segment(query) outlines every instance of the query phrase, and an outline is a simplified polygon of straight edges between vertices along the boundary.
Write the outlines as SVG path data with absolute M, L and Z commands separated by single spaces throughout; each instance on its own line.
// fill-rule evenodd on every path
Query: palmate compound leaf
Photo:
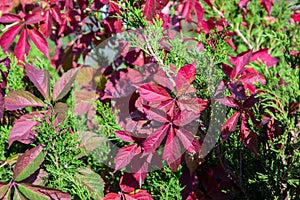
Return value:
M 15 90 L 13 91 L 9 91 L 7 95 L 4 99 L 5 99 L 5 109 L 8 110 L 15 110 L 27 107 L 45 107 L 45 105 L 43 101 L 35 96 L 29 92 L 20 90 Z
M 80 68 L 74 68 L 76 69 L 71 69 L 63 74 L 57 81 L 54 86 L 52 96 L 53 100 L 56 101 L 62 99 L 70 90 L 76 78 L 78 71 L 79 73 Z
M 17 184 L 17 188 L 20 193 L 28 199 L 33 200 L 71 200 L 71 196 L 68 194 L 58 190 L 54 189 L 46 188 L 41 186 L 37 186 L 29 184 L 23 183 L 19 183 L 21 184 Z
M 50 101 L 49 95 L 50 91 L 50 77 L 49 72 L 44 70 L 40 70 L 28 64 L 25 64 L 25 72 L 27 76 L 28 76 L 30 80 L 43 96 L 47 101 Z
M 45 154 L 41 145 L 40 145 L 26 151 L 23 155 L 19 156 L 19 157 L 13 171 L 14 171 L 13 176 L 16 182 L 19 182 L 27 178 L 37 170 L 40 166 L 44 160 Z
M 88 168 L 83 168 L 85 169 L 78 169 L 78 174 L 76 174 L 75 178 L 80 181 L 83 185 L 87 187 L 90 192 L 95 196 L 97 200 L 101 200 L 104 196 L 104 192 L 103 194 L 104 188 L 104 182 L 100 175 Z

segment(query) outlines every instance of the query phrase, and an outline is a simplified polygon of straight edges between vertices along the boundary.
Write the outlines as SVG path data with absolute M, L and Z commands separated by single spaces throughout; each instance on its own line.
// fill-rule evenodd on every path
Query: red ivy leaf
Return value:
M 36 69 L 36 68 L 28 64 L 25 64 L 25 72 L 31 81 L 40 92 L 46 100 L 50 101 L 49 95 L 50 91 L 50 76 L 48 71 Z
M 238 111 L 234 113 L 225 123 L 222 127 L 221 132 L 222 130 L 222 138 L 223 142 L 229 138 L 232 132 L 234 132 L 236 128 L 240 114 L 240 112 Z
M 49 57 L 48 46 L 48 44 L 46 40 L 40 32 L 35 29 L 28 29 L 29 36 L 30 38 L 38 49 L 45 55 L 47 56 L 45 57 Z
M 39 122 L 35 119 L 41 119 L 43 115 L 39 113 L 30 113 L 32 114 L 28 114 L 24 115 L 19 119 L 15 121 L 9 135 L 8 141 L 9 147 L 13 144 L 14 141 L 18 141 L 25 144 L 29 144 L 33 142 L 35 139 L 35 135 L 34 137 L 35 131 L 31 129 L 39 124 Z
M 14 52 L 15 56 L 20 60 L 24 60 L 24 55 L 28 55 L 28 54 L 30 50 L 30 45 L 28 40 L 28 36 L 27 29 L 23 29 L 20 35 L 20 37 L 15 47 Z
M 270 15 L 272 7 L 274 4 L 274 0 L 260 0 L 260 2 L 261 4 L 268 13 L 268 15 Z
M 32 94 L 26 91 L 18 90 L 14 91 L 9 91 L 6 97 L 5 98 L 5 108 L 8 110 L 15 110 L 20 109 L 26 107 L 45 107 L 45 105 L 42 100 L 38 98 Z
M 75 68 L 77 69 L 72 69 L 63 74 L 58 80 L 55 84 L 53 90 L 53 94 L 52 96 L 54 101 L 60 100 L 61 99 L 69 92 L 71 88 L 73 83 L 74 83 L 75 79 L 80 68 Z
M 15 26 L 14 26 L 9 29 L 1 36 L 0 41 L 0 46 L 2 47 L 3 51 L 7 51 L 8 49 L 12 44 L 17 34 L 18 34 L 22 27 L 22 25 L 17 25 Z
M 261 49 L 255 52 L 251 55 L 251 57 L 250 61 L 255 61 L 259 60 L 263 62 L 264 63 L 266 63 L 266 66 L 271 67 L 271 66 L 275 66 L 276 65 L 278 60 L 270 55 L 267 48 L 263 48 L 265 49 Z
M 22 18 L 20 16 L 13 14 L 3 14 L 1 18 L 0 19 L 0 23 L 6 24 L 18 22 L 22 22 Z
M 196 69 L 195 62 L 194 63 L 186 65 L 180 68 L 177 74 L 175 79 L 176 87 L 176 96 L 179 96 L 185 93 L 188 89 L 193 81 L 194 81 L 196 73 Z
M 134 144 L 130 145 L 120 148 L 116 156 L 116 163 L 114 172 L 115 172 L 128 165 L 136 154 L 137 154 L 136 152 L 138 147 L 137 144 Z
M 159 102 L 169 100 L 171 99 L 171 97 L 167 91 L 162 87 L 153 83 L 149 83 L 151 84 L 145 84 L 141 85 L 138 89 L 139 89 L 140 96 L 147 101 L 154 102 Z

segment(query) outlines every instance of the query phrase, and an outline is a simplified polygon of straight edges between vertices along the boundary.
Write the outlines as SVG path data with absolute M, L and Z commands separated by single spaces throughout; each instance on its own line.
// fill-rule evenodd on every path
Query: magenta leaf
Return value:
M 134 141 L 132 137 L 133 136 L 128 133 L 129 132 L 122 131 L 116 131 L 115 133 L 117 137 L 126 142 L 134 142 Z
M 179 98 L 178 103 L 178 107 L 179 107 L 181 111 L 189 111 L 193 112 L 197 114 L 199 114 L 207 108 L 209 101 L 200 99 L 201 98 L 186 98 L 188 99 Z
M 270 15 L 272 7 L 274 4 L 274 0 L 260 0 L 261 5 L 263 6 L 266 11 L 267 11 L 268 15 Z
M 40 166 L 44 160 L 45 154 L 44 150 L 43 152 L 43 148 L 40 144 L 40 146 L 37 146 L 31 149 L 26 150 L 26 152 L 20 156 L 19 156 L 15 166 L 14 168 L 14 172 L 13 176 L 16 181 L 18 182 L 23 180 L 27 178 L 37 170 Z
M 120 194 L 114 193 L 109 193 L 106 195 L 105 196 L 103 199 L 104 200 L 122 200 L 122 196 L 121 198 Z
M 37 186 L 25 183 L 16 184 L 18 189 L 21 193 L 24 196 L 28 199 L 40 199 L 59 200 L 71 200 L 71 196 L 68 194 L 58 190 L 54 189 L 46 188 L 41 186 Z
M 227 107 L 237 108 L 239 106 L 237 101 L 232 97 L 226 97 L 222 98 L 216 99 L 217 101 L 224 105 L 229 106 Z
M 229 138 L 232 132 L 234 132 L 236 128 L 238 121 L 238 120 L 240 116 L 240 112 L 238 111 L 236 112 L 226 121 L 222 127 L 221 132 L 222 130 L 222 138 L 223 142 Z
M 246 113 L 242 113 L 242 119 L 240 133 L 240 138 L 243 142 L 245 147 L 249 148 L 257 157 L 258 155 L 258 139 L 256 134 L 250 130 L 247 126 L 249 118 L 247 114 L 246 116 Z
M 22 27 L 22 25 L 17 25 L 15 26 L 14 26 L 9 29 L 1 36 L 0 41 L 0 46 L 2 47 L 3 51 L 7 51 L 10 46 L 11 46 L 15 38 L 20 31 Z
M 291 18 L 299 23 L 300 23 L 300 13 L 295 13 L 291 15 Z
M 16 57 L 20 60 L 24 60 L 24 55 L 28 55 L 28 54 L 30 50 L 30 45 L 28 40 L 28 36 L 27 29 L 23 29 L 20 35 L 20 37 L 18 41 L 14 50 L 14 53 Z
M 243 72 L 245 72 L 239 79 L 239 81 L 241 81 L 246 84 L 251 84 L 252 86 L 254 82 L 255 83 L 260 82 L 263 86 L 264 84 L 265 86 L 266 82 L 264 75 L 263 75 L 259 73 L 254 69 L 250 68 L 248 68 Z
M 153 199 L 149 193 L 147 191 L 143 190 L 139 190 L 139 191 L 130 195 L 133 199 L 140 200 L 153 200 Z
M 137 144 L 134 144 L 130 145 L 120 148 L 116 156 L 116 163 L 114 172 L 115 172 L 129 164 L 134 156 L 137 154 L 138 147 Z
M 0 23 L 6 24 L 18 22 L 22 22 L 21 16 L 20 18 L 18 15 L 12 14 L 6 13 L 8 14 L 3 14 L 1 18 L 0 19 Z
M 235 67 L 235 73 L 233 74 L 231 74 L 231 79 L 235 78 L 244 71 L 245 65 L 247 65 L 249 63 L 251 55 L 252 55 L 252 51 L 250 50 L 247 51 L 242 53 L 241 53 L 235 57 L 230 56 L 229 62 L 230 61 Z
M 175 172 L 178 168 L 181 162 L 181 157 L 183 153 L 181 149 L 181 144 L 179 138 L 175 136 L 174 130 L 172 129 L 171 128 L 167 139 L 165 144 L 163 153 L 162 158 L 167 161 L 168 164 L 172 171 Z
M 149 83 L 151 84 L 145 84 L 141 85 L 138 89 L 139 89 L 140 96 L 147 101 L 154 102 L 160 102 L 172 99 L 168 92 L 162 87 L 153 83 Z
M 46 40 L 42 34 L 38 31 L 35 29 L 28 29 L 28 33 L 30 38 L 37 48 L 47 57 L 49 57 L 48 46 L 48 44 Z
M 31 24 L 35 24 L 42 21 L 43 20 L 43 16 L 40 14 L 42 13 L 41 10 L 37 9 L 39 10 L 35 10 L 32 14 L 27 14 L 25 17 L 25 22 L 27 25 Z
M 169 124 L 164 124 L 166 125 L 161 126 L 157 131 L 148 137 L 146 139 L 143 143 L 143 145 L 145 152 L 152 152 L 156 150 L 160 145 L 167 134 L 169 128 L 170 128 Z
M 45 107 L 45 105 L 42 100 L 38 98 L 32 94 L 26 91 L 18 90 L 14 90 L 16 91 L 9 91 L 7 95 L 4 99 L 5 99 L 5 108 L 8 110 L 15 110 L 27 107 Z
M 239 1 L 238 5 L 240 9 L 245 8 L 243 7 L 247 7 L 247 5 L 250 0 L 239 0 Z
M 135 180 L 134 176 L 132 174 L 128 173 L 124 173 L 124 175 L 120 178 L 120 182 L 119 184 L 122 191 L 126 193 L 130 193 L 135 190 L 139 188 L 139 184 L 137 180 Z
M 148 21 L 150 21 L 155 17 L 156 5 L 156 0 L 146 0 L 145 7 L 143 11 L 143 14 Z
M 15 121 L 11 130 L 10 133 L 8 141 L 9 141 L 9 148 L 15 140 L 25 144 L 29 144 L 33 142 L 35 139 L 35 135 L 34 137 L 35 132 L 32 128 L 38 125 L 39 125 L 39 123 L 36 119 L 40 119 L 44 116 L 42 114 L 38 113 L 30 113 L 32 114 L 28 114 L 24 115 L 19 119 Z
M 31 81 L 43 96 L 47 101 L 50 101 L 49 95 L 50 91 L 50 76 L 48 71 L 44 70 L 40 70 L 28 64 L 25 64 L 25 72 Z
M 52 97 L 54 101 L 60 100 L 61 99 L 69 92 L 71 88 L 73 83 L 74 83 L 75 79 L 80 68 L 74 68 L 76 69 L 71 69 L 62 75 L 55 84 L 53 90 L 53 92 Z
M 184 7 L 182 13 L 183 17 L 189 22 L 191 22 L 193 21 L 192 17 L 192 13 L 195 12 L 197 19 L 198 23 L 198 27 L 199 29 L 202 25 L 203 18 L 204 12 L 204 11 L 201 4 L 198 0 L 188 0 L 184 3 Z
M 195 78 L 196 73 L 196 69 L 195 62 L 194 63 L 186 65 L 180 68 L 177 74 L 175 79 L 176 87 L 176 96 L 179 96 L 186 93 L 186 92 L 194 80 Z
M 276 65 L 278 61 L 277 59 L 273 57 L 268 53 L 268 49 L 266 48 L 262 49 L 261 49 L 253 53 L 250 60 L 251 61 L 253 61 L 251 62 L 259 60 L 263 63 L 266 63 L 266 66 L 271 67 Z
M 194 135 L 190 132 L 182 128 L 178 128 L 180 129 L 174 129 L 176 137 L 178 137 L 185 148 L 188 152 L 197 153 L 200 147 L 200 145 Z

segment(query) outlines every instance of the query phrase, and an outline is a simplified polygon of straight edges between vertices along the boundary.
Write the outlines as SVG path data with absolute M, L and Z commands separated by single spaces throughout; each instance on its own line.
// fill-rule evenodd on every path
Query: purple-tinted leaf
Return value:
M 168 117 L 167 113 L 162 110 L 155 107 L 148 106 L 144 106 L 144 111 L 147 115 L 148 119 L 153 120 L 160 122 L 168 122 Z
M 171 128 L 167 138 L 162 157 L 166 161 L 173 172 L 175 172 L 178 168 L 181 162 L 181 157 L 183 153 L 181 149 L 181 146 L 179 138 L 175 136 L 174 130 Z
M 232 132 L 234 132 L 236 128 L 240 114 L 240 112 L 238 111 L 236 112 L 226 121 L 222 127 L 221 132 L 222 130 L 222 138 L 223 142 L 229 138 Z
M 93 132 L 83 131 L 78 131 L 77 133 L 79 137 L 80 138 L 78 138 L 80 142 L 80 146 L 86 153 L 90 153 L 91 152 L 101 145 L 101 143 L 105 141 L 104 139 L 97 134 Z
M 226 64 L 222 64 L 222 70 L 225 74 L 227 77 L 228 78 L 230 79 L 231 77 L 232 72 L 235 72 L 235 70 L 230 66 Z
M 0 41 L 0 46 L 2 47 L 3 51 L 7 51 L 10 46 L 11 46 L 16 36 L 20 31 L 22 27 L 22 25 L 16 25 L 14 26 L 9 29 L 1 36 Z
M 251 95 L 248 99 L 245 100 L 243 104 L 243 108 L 249 109 L 250 108 L 259 100 L 256 98 L 255 99 L 255 95 Z
M 199 1 L 197 0 L 188 0 L 184 3 L 184 7 L 182 13 L 183 17 L 189 22 L 191 22 L 193 21 L 192 16 L 192 12 L 195 12 L 197 18 L 198 24 L 199 29 L 202 26 L 202 22 L 204 13 L 204 11 Z
M 58 6 L 56 6 L 52 8 L 51 7 L 50 11 L 52 15 L 52 16 L 57 23 L 60 24 L 62 23 L 61 15 L 60 10 Z
M 258 139 L 256 134 L 250 130 L 247 126 L 248 122 L 248 118 L 249 118 L 244 112 L 242 115 L 241 129 L 240 132 L 240 138 L 243 142 L 244 146 L 248 148 L 257 156 L 258 156 Z
M 71 196 L 68 194 L 55 189 L 46 188 L 41 186 L 36 186 L 29 184 L 23 183 L 19 183 L 21 184 L 17 184 L 17 187 L 20 192 L 28 199 L 35 199 L 48 200 L 46 199 L 53 200 L 71 200 Z
M 183 128 L 178 128 L 180 129 L 174 129 L 175 133 L 175 137 L 178 137 L 185 148 L 188 152 L 197 153 L 199 151 L 200 145 L 195 137 L 192 133 L 188 131 Z
M 230 56 L 229 62 L 230 61 L 235 67 L 235 73 L 233 74 L 231 74 L 231 79 L 235 78 L 236 77 L 244 71 L 245 65 L 247 65 L 249 63 L 252 52 L 253 51 L 249 50 L 248 51 L 241 53 L 235 57 Z
M 271 67 L 271 66 L 275 66 L 277 64 L 278 60 L 270 55 L 267 48 L 263 48 L 265 49 L 261 49 L 253 53 L 250 60 L 251 61 L 253 62 L 259 60 L 263 62 L 261 63 L 266 63 L 266 66 Z
M 235 98 L 233 99 L 240 100 L 245 100 L 247 97 L 246 93 L 245 86 L 243 83 L 239 82 L 231 82 L 228 86 L 232 95 Z
M 103 195 L 104 189 L 104 182 L 100 175 L 88 168 L 83 168 L 85 169 L 78 169 L 78 174 L 74 177 L 78 180 L 85 186 L 86 186 L 91 193 L 95 195 L 96 195 L 96 199 L 99 200 L 103 198 L 104 194 Z
M 199 113 L 197 113 L 190 111 L 185 110 L 183 111 L 178 114 L 173 118 L 173 122 L 176 126 L 181 127 L 191 123 L 196 119 L 199 117 Z
M 0 199 L 3 199 L 6 194 L 7 194 L 9 187 L 10 184 L 8 183 L 0 183 Z
M 144 7 L 143 14 L 148 21 L 152 21 L 152 20 L 155 16 L 156 4 L 156 0 L 146 0 L 145 9 Z
M 139 188 L 139 186 L 138 181 L 136 181 L 132 174 L 128 173 L 124 173 L 124 174 L 120 179 L 120 187 L 122 191 L 126 193 L 130 193 L 135 190 Z
M 260 0 L 261 5 L 263 6 L 266 11 L 267 11 L 268 15 L 270 15 L 272 7 L 274 4 L 274 0 Z
M 18 42 L 16 44 L 14 51 L 14 53 L 17 59 L 22 60 L 24 60 L 24 55 L 28 55 L 28 54 L 30 50 L 30 45 L 28 40 L 28 36 L 27 29 L 23 29 L 20 35 Z
M 39 10 L 35 11 L 35 12 L 31 14 L 27 14 L 25 17 L 25 23 L 28 24 L 35 24 L 43 20 L 43 16 L 41 15 L 41 11 L 37 11 Z
M 1 93 L 0 94 L 0 119 L 2 119 L 4 114 L 4 99 Z
M 154 102 L 160 102 L 172 99 L 168 92 L 162 87 L 158 85 L 151 83 L 150 84 L 146 84 L 142 85 L 138 88 L 139 90 L 140 96 L 147 101 Z
M 10 133 L 8 141 L 10 147 L 14 141 L 18 141 L 25 144 L 29 144 L 33 142 L 35 139 L 35 135 L 34 137 L 35 132 L 32 128 L 38 125 L 39 125 L 39 123 L 36 119 L 40 119 L 44 116 L 42 114 L 38 113 L 30 113 L 32 114 L 28 114 L 24 115 L 19 119 L 15 121 L 11 130 Z
M 20 109 L 26 107 L 45 107 L 45 105 L 42 100 L 38 98 L 32 94 L 26 91 L 18 90 L 14 90 L 16 91 L 9 91 L 7 95 L 4 99 L 5 99 L 5 108 L 8 110 L 15 110 Z
M 43 169 L 41 168 L 39 169 L 27 178 L 21 182 L 32 184 L 35 185 L 41 185 L 46 184 L 47 179 L 46 179 L 48 175 L 48 173 Z
M 54 85 L 52 97 L 54 101 L 60 100 L 61 99 L 69 92 L 71 88 L 73 83 L 74 83 L 76 76 L 79 71 L 79 68 L 75 68 L 77 69 L 71 69 L 63 74 Z
M 42 34 L 38 31 L 35 29 L 28 29 L 28 33 L 30 38 L 37 48 L 47 57 L 49 57 L 48 46 L 48 44 L 46 40 Z
M 147 191 L 143 190 L 140 190 L 137 192 L 129 195 L 134 199 L 139 200 L 153 200 L 153 199 L 149 193 Z
M 239 103 L 232 97 L 228 97 L 230 96 L 222 98 L 216 99 L 216 100 L 222 104 L 227 106 L 229 107 L 236 108 L 240 105 L 236 104 Z
M 186 65 L 180 68 L 177 74 L 175 79 L 176 87 L 176 96 L 178 97 L 183 94 L 185 94 L 188 89 L 193 81 L 194 81 L 196 73 L 196 69 L 195 62 L 194 63 Z
M 143 145 L 145 152 L 153 152 L 159 147 L 166 135 L 170 127 L 169 124 L 164 124 L 166 125 L 161 126 L 157 131 L 148 137 L 146 139 L 143 143 Z
M 181 111 L 189 111 L 193 112 L 197 114 L 199 114 L 206 109 L 207 105 L 208 105 L 208 101 L 207 100 L 203 100 L 199 98 L 189 98 L 185 99 L 181 98 L 178 101 L 178 105 Z
M 40 166 L 44 160 L 45 154 L 44 150 L 43 152 L 43 148 L 40 144 L 40 146 L 37 146 L 31 149 L 26 150 L 26 152 L 20 156 L 19 156 L 15 166 L 14 168 L 14 172 L 13 176 L 16 181 L 18 182 L 23 180 L 27 178 L 37 170 Z
M 6 13 L 8 14 L 3 14 L 1 18 L 0 19 L 0 23 L 6 24 L 11 23 L 18 22 L 22 22 L 22 20 L 20 16 L 14 14 Z
M 76 101 L 74 110 L 73 111 L 74 114 L 79 115 L 83 115 L 86 113 L 95 109 L 95 107 L 92 102 L 96 101 L 98 97 L 98 95 L 94 92 L 83 89 L 79 90 L 76 90 L 75 93 L 75 101 Z
M 137 153 L 138 146 L 135 144 L 131 144 L 133 145 L 130 145 L 120 148 L 116 156 L 116 163 L 114 171 L 115 172 L 128 165 L 132 160 L 132 159 Z
M 266 81 L 264 75 L 261 74 L 256 71 L 257 70 L 251 69 L 250 68 L 245 70 L 245 74 L 244 74 L 240 77 L 239 81 L 241 81 L 246 84 L 251 84 L 259 82 L 264 85 L 265 85 Z
M 116 131 L 115 133 L 117 137 L 126 142 L 134 142 L 133 138 L 132 140 L 132 135 L 130 133 L 123 131 Z
M 44 70 L 40 70 L 26 63 L 25 66 L 25 72 L 31 81 L 40 92 L 47 101 L 50 101 L 49 95 L 50 91 L 50 76 L 48 71 Z

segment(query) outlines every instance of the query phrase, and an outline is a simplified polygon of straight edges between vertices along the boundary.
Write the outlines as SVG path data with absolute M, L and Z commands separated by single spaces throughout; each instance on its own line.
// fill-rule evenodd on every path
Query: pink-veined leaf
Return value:
M 153 83 L 149 83 L 151 84 L 145 84 L 141 85 L 138 89 L 139 89 L 140 96 L 147 101 L 154 102 L 160 102 L 172 99 L 169 93 L 162 87 Z
M 117 137 L 126 142 L 134 142 L 134 141 L 131 134 L 125 131 L 116 131 L 115 133 Z
M 175 172 L 178 168 L 181 162 L 181 156 L 182 156 L 184 152 L 182 152 L 181 146 L 179 138 L 175 136 L 174 130 L 171 128 L 168 135 L 164 149 L 162 157 L 166 161 L 173 172 Z
M 271 67 L 276 65 L 278 61 L 277 59 L 273 57 L 268 53 L 268 49 L 266 48 L 262 49 L 261 49 L 255 52 L 251 55 L 251 57 L 250 61 L 255 62 L 253 61 L 257 61 L 259 60 L 263 62 L 261 63 L 266 63 L 266 66 Z
M 177 97 L 181 95 L 186 93 L 186 91 L 192 86 L 190 86 L 193 81 L 194 81 L 196 73 L 196 69 L 195 62 L 194 63 L 186 65 L 180 68 L 177 74 L 175 79 L 176 87 L 176 95 Z
M 146 0 L 145 7 L 143 11 L 143 14 L 148 21 L 150 21 L 155 17 L 156 5 L 156 0 Z
M 153 199 L 149 193 L 147 191 L 143 190 L 138 190 L 138 192 L 131 194 L 130 194 L 132 198 L 136 199 L 137 200 L 153 200 Z
M 121 196 L 119 194 L 115 193 L 108 193 L 108 195 L 107 193 L 103 199 L 104 200 L 122 200 Z
M 0 46 L 1 46 L 3 51 L 7 51 L 8 49 L 12 44 L 15 38 L 20 31 L 23 26 L 21 25 L 16 25 L 14 26 L 9 29 L 1 36 L 0 41 Z
M 49 57 L 48 43 L 47 42 L 43 35 L 37 30 L 35 29 L 28 29 L 28 33 L 30 38 L 37 48 L 47 57 Z
M 25 183 L 19 183 L 21 184 L 17 184 L 17 187 L 20 192 L 28 199 L 50 200 L 71 200 L 71 196 L 68 194 L 58 190 L 41 186 L 37 186 Z
M 22 22 L 22 18 L 19 16 L 14 14 L 6 13 L 8 14 L 3 14 L 0 19 L 0 23 L 6 24 L 18 22 Z
M 261 5 L 263 6 L 266 11 L 267 11 L 268 15 L 270 15 L 272 7 L 274 4 L 274 0 L 260 0 Z
M 50 90 L 50 76 L 48 71 L 44 70 L 40 70 L 26 63 L 25 66 L 25 72 L 31 81 L 43 96 L 47 101 L 50 101 L 50 96 L 49 98 Z
M 45 154 L 41 145 L 40 145 L 30 149 L 26 150 L 25 153 L 18 157 L 18 159 L 14 168 L 14 172 L 13 176 L 16 181 L 18 182 L 23 180 L 27 178 L 37 170 L 40 166 L 44 160 Z
M 244 71 L 245 65 L 247 65 L 249 62 L 253 51 L 249 50 L 248 51 L 241 53 L 235 57 L 231 56 L 230 57 L 229 61 L 235 66 L 235 73 L 233 74 L 231 74 L 231 79 L 235 78 Z
M 42 100 L 38 98 L 29 92 L 20 90 L 16 90 L 14 91 L 9 91 L 7 95 L 4 99 L 5 99 L 5 108 L 8 110 L 15 110 L 27 107 L 45 107 L 45 105 Z
M 28 40 L 28 36 L 27 29 L 24 28 L 21 33 L 18 41 L 16 44 L 14 51 L 15 56 L 20 60 L 24 60 L 24 55 L 28 55 L 28 54 L 30 50 L 30 45 Z
M 219 98 L 215 100 L 219 102 L 220 102 L 220 103 L 229 107 L 236 108 L 238 107 L 238 102 L 232 97 L 226 96 L 228 97 Z
M 76 69 L 71 69 L 63 74 L 58 80 L 55 84 L 53 90 L 53 92 L 52 96 L 54 101 L 56 101 L 62 99 L 70 90 L 74 82 L 78 72 L 80 68 L 74 68 Z
M 137 180 L 134 178 L 133 174 L 129 173 L 124 173 L 124 174 L 120 179 L 120 180 L 119 184 L 122 191 L 122 192 L 129 193 L 130 193 L 139 188 L 139 184 Z
M 39 124 L 39 122 L 37 120 L 42 118 L 43 116 L 42 114 L 38 113 L 30 113 L 32 114 L 27 114 L 23 115 L 20 119 L 17 119 L 14 123 L 9 135 L 8 142 L 10 147 L 14 141 L 18 141 L 25 144 L 29 144 L 33 142 L 35 139 L 35 135 L 34 137 L 35 131 L 31 129 Z
M 160 145 L 167 134 L 170 127 L 169 124 L 164 124 L 166 125 L 161 126 L 157 131 L 148 137 L 146 139 L 143 143 L 143 145 L 145 152 L 152 152 L 156 150 Z
M 223 142 L 229 138 L 232 132 L 234 132 L 236 128 L 238 121 L 238 120 L 240 116 L 240 112 L 238 111 L 236 111 L 224 124 L 222 127 L 221 132 L 222 130 L 222 140 Z
M 185 148 L 188 152 L 197 153 L 199 151 L 200 145 L 196 138 L 195 137 L 192 133 L 188 131 L 183 128 L 178 128 L 180 129 L 174 129 L 175 133 L 175 137 L 178 137 Z
M 137 154 L 137 150 L 138 148 L 137 144 L 134 144 L 130 145 L 120 148 L 116 156 L 116 163 L 114 171 L 115 172 L 126 166 L 131 162 L 133 157 Z

